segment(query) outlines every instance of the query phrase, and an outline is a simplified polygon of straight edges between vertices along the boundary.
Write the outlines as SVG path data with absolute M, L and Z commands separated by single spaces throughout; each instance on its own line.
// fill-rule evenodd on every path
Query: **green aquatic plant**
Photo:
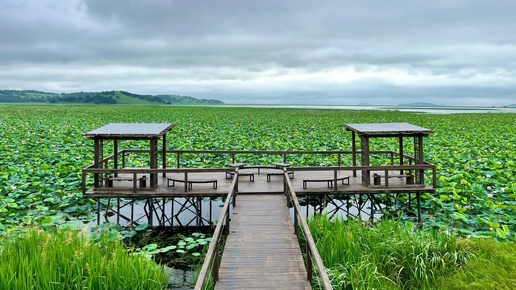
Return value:
M 0 105 L 0 218 L 0 234 L 13 227 L 34 225 L 47 227 L 74 222 L 88 222 L 94 219 L 95 202 L 81 196 L 81 170 L 93 162 L 93 143 L 81 135 L 108 123 L 146 122 L 153 123 L 172 123 L 176 125 L 169 135 L 167 149 L 183 150 L 351 150 L 351 134 L 343 129 L 342 124 L 357 123 L 406 122 L 418 125 L 435 131 L 424 142 L 425 159 L 437 166 L 438 183 L 436 195 L 424 194 L 422 200 L 425 229 L 436 228 L 443 232 L 451 232 L 463 237 L 484 237 L 500 241 L 516 241 L 516 162 L 513 157 L 516 150 L 516 113 L 424 114 L 403 112 L 301 109 L 150 106 L 78 106 Z M 181 167 L 224 167 L 232 157 L 224 154 L 185 154 L 181 159 Z M 313 155 L 292 155 L 288 161 L 293 166 L 333 166 L 337 164 L 337 156 Z M 243 155 L 236 158 L 251 164 L 264 164 L 277 162 L 283 156 Z M 393 138 L 372 142 L 371 150 L 397 150 L 398 139 Z M 148 161 L 146 154 L 128 154 L 128 166 L 139 166 Z M 119 143 L 119 148 L 147 149 L 145 143 L 128 141 Z M 172 154 L 167 156 L 169 164 L 175 164 L 176 156 Z M 113 146 L 106 143 L 105 154 L 112 154 Z M 341 160 L 343 165 L 351 165 L 350 159 L 346 157 Z M 383 164 L 385 160 L 380 158 L 374 163 Z M 408 146 L 414 141 L 406 140 Z
M 331 221 L 325 216 L 317 216 L 310 220 L 310 228 L 319 252 L 334 286 L 338 289 L 436 289 L 440 277 L 449 275 L 464 266 L 473 256 L 472 252 L 458 246 L 454 236 L 436 233 L 435 231 L 423 231 L 417 230 L 412 223 L 404 223 L 394 220 L 384 220 L 373 226 L 364 224 L 359 221 L 345 221 L 341 219 Z
M 0 256 L 0 289 L 162 289 L 166 284 L 167 280 L 162 267 L 153 262 L 142 257 L 129 255 L 120 241 L 113 241 L 106 234 L 99 238 L 96 242 L 91 240 L 86 232 L 82 232 L 71 230 L 60 230 L 46 231 L 35 228 L 30 228 L 23 232 L 9 232 L 1 237 Z

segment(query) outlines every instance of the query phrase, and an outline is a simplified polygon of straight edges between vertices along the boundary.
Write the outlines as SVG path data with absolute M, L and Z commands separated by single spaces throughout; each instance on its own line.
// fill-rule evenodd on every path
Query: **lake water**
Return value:
M 378 110 L 391 111 L 414 112 L 437 114 L 473 113 L 516 113 L 516 107 L 480 107 L 466 106 L 462 107 L 456 106 L 430 107 L 415 107 L 393 106 L 348 106 L 308 105 L 256 105 L 234 104 L 228 104 L 224 105 L 216 105 L 219 107 L 238 107 L 261 108 L 288 108 L 311 109 L 349 110 Z

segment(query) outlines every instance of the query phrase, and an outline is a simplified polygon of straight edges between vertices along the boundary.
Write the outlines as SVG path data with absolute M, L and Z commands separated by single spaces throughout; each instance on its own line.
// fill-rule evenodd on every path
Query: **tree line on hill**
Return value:
M 187 96 L 173 95 L 141 95 L 123 91 L 86 92 L 64 93 L 52 93 L 33 90 L 0 90 L 0 103 L 63 103 L 102 104 L 136 104 L 141 103 L 168 104 L 225 104 L 221 101 L 212 99 L 199 99 Z

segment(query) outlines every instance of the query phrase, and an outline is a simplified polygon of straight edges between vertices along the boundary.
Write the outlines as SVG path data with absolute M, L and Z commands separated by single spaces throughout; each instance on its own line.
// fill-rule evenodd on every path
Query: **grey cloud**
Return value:
M 513 19 L 516 2 L 507 0 L 492 2 L 477 0 L 465 1 L 319 1 L 297 0 L 275 1 L 267 0 L 193 1 L 82 0 L 69 1 L 51 0 L 4 0 L 0 14 L 0 87 L 5 88 L 58 90 L 62 91 L 123 89 L 141 93 L 182 93 L 202 97 L 216 97 L 228 102 L 308 102 L 315 99 L 329 103 L 350 102 L 357 96 L 377 101 L 397 103 L 402 98 L 408 100 L 419 99 L 458 103 L 460 99 L 470 98 L 474 103 L 488 95 L 499 104 L 513 103 L 511 93 L 516 87 L 516 23 Z

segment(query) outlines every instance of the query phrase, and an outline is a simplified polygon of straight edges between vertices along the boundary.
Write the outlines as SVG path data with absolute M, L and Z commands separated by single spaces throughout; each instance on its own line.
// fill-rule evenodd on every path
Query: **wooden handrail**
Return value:
M 308 224 L 304 215 L 303 214 L 295 192 L 292 188 L 292 184 L 286 171 L 284 174 L 284 178 L 286 186 L 286 192 L 287 196 L 288 204 L 292 204 L 294 209 L 294 223 L 296 235 L 299 227 L 303 230 L 305 236 L 307 260 L 306 262 L 307 268 L 307 276 L 309 281 L 313 280 L 312 279 L 312 260 L 314 261 L 317 269 L 318 274 L 322 282 L 324 289 L 328 290 L 333 289 L 325 267 L 318 251 L 314 240 L 311 234 Z
M 199 290 L 203 289 L 209 277 L 210 267 L 212 274 L 215 283 L 218 279 L 219 265 L 220 261 L 219 252 L 219 243 L 223 233 L 223 224 L 225 224 L 224 232 L 227 236 L 230 232 L 229 230 L 230 212 L 229 207 L 231 203 L 234 207 L 236 203 L 236 185 L 238 178 L 238 170 L 237 170 L 234 177 L 228 192 L 227 198 L 225 202 L 218 220 L 218 222 L 211 240 L 209 246 L 208 250 L 201 269 L 198 276 L 194 290 Z
M 124 168 L 120 169 L 108 168 L 95 168 L 90 166 L 82 170 L 82 181 L 81 183 L 82 193 L 85 194 L 87 189 L 86 187 L 88 174 L 111 174 L 115 175 L 122 174 L 133 174 L 133 193 L 137 193 L 138 189 L 136 181 L 135 183 L 136 174 L 149 174 L 156 173 L 154 174 L 165 173 L 184 173 L 186 178 L 188 173 L 197 172 L 233 172 L 233 168 L 205 168 L 201 169 L 195 168 L 186 168 L 178 169 L 174 168 L 166 169 L 158 168 L 154 169 L 148 168 Z M 185 193 L 187 184 L 185 181 Z
M 149 174 L 153 173 L 157 174 L 162 173 L 171 173 L 214 172 L 229 172 L 234 170 L 231 168 L 165 168 L 167 169 L 159 168 L 124 168 L 120 169 L 108 168 L 95 168 L 90 166 L 82 170 L 82 189 L 84 194 L 86 191 L 86 181 L 88 174 L 133 174 L 138 173 L 142 174 L 146 173 Z M 432 164 L 426 163 L 425 164 L 403 165 L 375 166 L 339 166 L 317 167 L 289 167 L 289 171 L 325 171 L 348 170 L 382 171 L 387 171 L 391 170 L 395 171 L 408 170 L 432 170 L 432 187 L 437 189 L 437 177 L 436 166 Z M 137 188 L 132 189 L 136 192 Z

